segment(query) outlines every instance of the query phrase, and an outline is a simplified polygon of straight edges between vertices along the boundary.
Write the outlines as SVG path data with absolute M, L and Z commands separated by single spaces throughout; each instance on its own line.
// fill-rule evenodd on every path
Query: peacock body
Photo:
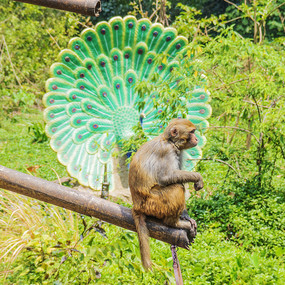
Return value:
M 162 130 L 157 119 L 157 113 L 164 111 L 153 108 L 153 100 L 160 95 L 154 94 L 145 99 L 145 106 L 142 111 L 138 110 L 139 97 L 135 89 L 135 84 L 142 80 L 148 80 L 155 71 L 159 74 L 162 82 L 168 79 L 172 70 L 179 64 L 176 58 L 182 52 L 187 44 L 186 38 L 177 35 L 177 31 L 172 28 L 165 28 L 159 23 L 152 24 L 148 19 L 137 20 L 134 16 L 128 16 L 124 18 L 114 17 L 108 22 L 100 22 L 93 28 L 88 28 L 83 31 L 80 36 L 72 39 L 69 43 L 68 48 L 61 51 L 57 62 L 51 66 L 51 78 L 47 80 L 46 85 L 47 92 L 44 96 L 43 101 L 46 107 L 44 114 L 47 135 L 51 138 L 50 145 L 57 154 L 60 163 L 66 166 L 69 174 L 77 179 L 81 184 L 98 190 L 106 177 L 112 189 L 114 167 L 112 161 L 112 153 L 115 147 L 122 139 L 126 139 L 133 135 L 132 129 L 140 120 L 142 112 L 144 115 L 143 128 L 145 133 L 150 139 Z M 211 114 L 211 108 L 208 103 L 210 99 L 208 94 L 204 89 L 196 88 L 193 92 L 192 98 L 187 104 L 188 113 L 187 118 L 204 129 L 208 126 L 207 119 Z M 195 159 L 201 157 L 201 149 L 206 141 L 202 131 L 197 134 L 199 141 L 198 146 L 187 151 L 184 158 L 183 169 L 191 170 L 195 165 Z M 168 56 L 166 63 L 161 63 L 156 56 L 165 52 Z M 175 83 L 170 88 L 176 88 Z

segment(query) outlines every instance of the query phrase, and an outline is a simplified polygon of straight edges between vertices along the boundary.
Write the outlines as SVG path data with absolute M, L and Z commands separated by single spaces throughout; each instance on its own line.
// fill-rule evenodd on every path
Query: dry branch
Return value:
M 101 11 L 101 4 L 100 0 L 17 0 L 17 2 L 22 2 L 36 5 L 43 6 L 56 9 L 68 11 L 77 13 L 90 16 L 98 16 Z
M 97 197 L 88 193 L 84 193 L 74 189 L 59 185 L 55 183 L 10 169 L 0 165 L 0 188 L 8 190 L 55 205 L 86 215 L 95 217 L 107 222 L 124 228 L 133 231 L 135 231 L 134 223 L 130 209 L 106 200 Z M 184 248 L 188 249 L 189 243 L 194 241 L 192 239 L 188 239 L 186 231 L 179 229 L 170 228 L 153 219 L 147 219 L 147 224 L 151 237 Z

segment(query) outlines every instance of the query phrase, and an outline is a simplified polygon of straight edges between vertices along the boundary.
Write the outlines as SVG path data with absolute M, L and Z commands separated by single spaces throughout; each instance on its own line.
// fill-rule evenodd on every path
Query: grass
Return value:
M 64 167 L 57 161 L 56 154 L 49 146 L 48 142 L 40 143 L 33 143 L 33 136 L 31 132 L 29 132 L 29 127 L 34 123 L 43 123 L 42 111 L 38 109 L 33 108 L 28 111 L 30 112 L 20 113 L 15 113 L 12 118 L 9 117 L 4 114 L 0 115 L 0 165 L 16 170 L 34 175 L 50 181 L 58 179 L 55 172 L 61 177 L 68 175 Z

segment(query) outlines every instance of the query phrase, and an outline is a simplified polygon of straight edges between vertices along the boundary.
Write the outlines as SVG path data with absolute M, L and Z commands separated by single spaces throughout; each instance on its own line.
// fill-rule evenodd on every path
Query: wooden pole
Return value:
M 100 0 L 17 0 L 17 2 L 22 2 L 36 5 L 43 6 L 56 9 L 68 11 L 77 13 L 90 16 L 94 16 L 98 17 L 100 12 L 101 12 L 101 4 Z
M 86 215 L 95 217 L 107 222 L 124 228 L 136 232 L 134 223 L 130 209 L 109 201 L 97 197 L 91 194 L 86 193 L 51 182 L 4 167 L 0 165 L 0 188 L 8 190 L 27 196 L 52 204 Z M 147 225 L 151 237 L 189 250 L 189 244 L 193 242 L 193 238 L 188 237 L 186 231 L 179 229 L 170 228 L 162 224 L 157 220 L 151 219 L 147 219 Z
M 176 285 L 183 285 L 183 280 L 181 272 L 181 270 L 177 254 L 176 247 L 175 245 L 171 245 L 171 249 L 173 261 L 173 266 L 174 272 L 176 283 Z

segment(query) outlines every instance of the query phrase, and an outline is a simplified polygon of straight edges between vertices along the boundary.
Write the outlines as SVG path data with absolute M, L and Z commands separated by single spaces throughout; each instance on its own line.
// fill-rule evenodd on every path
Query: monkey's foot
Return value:
M 190 218 L 190 216 L 188 214 L 187 210 L 185 209 L 182 213 L 180 217 L 180 221 L 181 220 L 189 222 L 188 226 L 187 228 L 189 232 L 189 236 L 192 238 L 196 236 L 197 232 L 197 224 L 195 220 Z
M 190 220 L 187 220 L 189 223 L 188 233 L 189 237 L 194 238 L 196 236 L 197 232 L 197 224 L 195 220 L 190 218 Z
M 181 220 L 185 220 L 190 221 L 191 219 L 186 209 L 184 209 L 180 217 Z

